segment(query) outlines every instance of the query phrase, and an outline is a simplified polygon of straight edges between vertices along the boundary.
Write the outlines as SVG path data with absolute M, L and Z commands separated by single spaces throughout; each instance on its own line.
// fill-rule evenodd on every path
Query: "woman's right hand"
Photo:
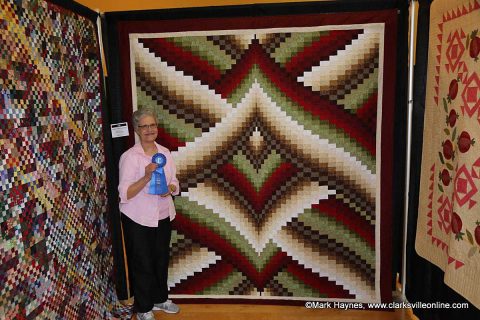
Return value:
M 155 171 L 158 165 L 159 164 L 153 163 L 149 163 L 145 168 L 145 179 L 150 180 L 153 172 Z

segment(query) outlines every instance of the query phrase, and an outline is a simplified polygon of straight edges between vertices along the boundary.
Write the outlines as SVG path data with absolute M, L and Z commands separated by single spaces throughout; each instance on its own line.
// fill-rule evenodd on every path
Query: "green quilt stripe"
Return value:
M 254 64 L 247 75 L 234 90 L 227 99 L 227 101 L 235 107 L 240 103 L 242 98 L 245 96 L 252 86 L 255 80 L 255 77 L 258 71 L 258 66 Z
M 160 106 L 158 106 L 158 102 L 155 101 L 143 91 L 137 86 L 137 96 L 138 108 L 157 106 L 154 109 L 157 114 L 157 119 L 159 126 L 164 128 L 169 134 L 183 141 L 190 142 L 194 140 L 197 137 L 201 136 L 202 132 L 200 128 L 196 128 L 191 124 L 187 124 L 183 119 L 178 119 L 176 115 L 171 114 Z
M 273 243 L 268 243 L 259 256 L 242 235 L 230 224 L 211 210 L 192 201 L 189 201 L 186 197 L 178 196 L 175 199 L 175 207 L 190 219 L 214 231 L 230 243 L 238 250 L 244 254 L 257 270 L 261 270 L 269 260 L 279 249 Z
M 280 47 L 276 49 L 272 56 L 276 62 L 281 64 L 282 66 L 286 63 L 293 57 L 294 57 L 301 51 L 306 47 L 311 45 L 311 44 L 319 39 L 323 36 L 330 34 L 328 31 L 322 31 L 320 32 L 308 32 L 310 33 L 297 32 L 291 33 L 291 37 L 287 38 L 285 42 L 281 43 Z
M 225 278 L 209 287 L 206 288 L 199 293 L 201 295 L 223 295 L 227 294 L 231 291 L 242 282 L 246 278 L 240 271 L 234 270 Z
M 261 188 L 265 182 L 270 176 L 273 172 L 282 162 L 281 156 L 274 151 L 272 151 L 265 160 L 259 171 L 257 172 L 249 160 L 241 153 L 236 154 L 232 159 L 232 163 L 238 170 L 242 172 L 253 185 L 257 193 Z
M 259 256 L 257 254 L 257 261 L 254 262 L 255 265 L 258 271 L 262 269 L 269 263 L 271 258 L 280 251 L 280 248 L 271 240 L 270 240 L 265 247 Z
M 309 297 L 328 298 L 328 294 L 323 294 L 317 291 L 311 287 L 305 284 L 292 275 L 286 272 L 280 272 L 273 278 L 276 280 L 286 289 L 290 292 L 296 297 Z
M 299 221 L 310 227 L 314 230 L 319 231 L 323 234 L 326 234 L 330 239 L 334 239 L 357 254 L 371 266 L 375 268 L 375 252 L 368 244 L 368 243 L 357 234 L 353 232 L 333 218 L 312 211 L 311 209 L 306 209 L 298 218 Z
M 368 100 L 372 93 L 376 91 L 378 87 L 378 68 L 376 68 L 373 73 L 371 73 L 367 79 L 354 90 L 348 94 L 342 99 L 337 100 L 339 105 L 344 105 L 346 109 L 352 110 L 356 112 L 364 103 Z
M 173 42 L 177 46 L 182 48 L 186 51 L 191 53 L 197 56 L 213 65 L 224 73 L 227 69 L 231 69 L 232 65 L 237 62 L 233 59 L 224 51 L 210 41 L 208 41 L 206 37 L 202 36 L 192 36 L 190 37 L 182 37 L 168 38 L 165 40 Z

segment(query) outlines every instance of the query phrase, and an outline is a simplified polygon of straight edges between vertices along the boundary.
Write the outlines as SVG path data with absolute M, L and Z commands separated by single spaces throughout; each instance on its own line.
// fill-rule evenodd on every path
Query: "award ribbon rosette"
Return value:
M 149 190 L 149 194 L 162 195 L 169 193 L 169 191 L 165 175 L 164 169 L 163 169 L 167 161 L 165 155 L 160 153 L 156 153 L 152 158 L 152 162 L 158 165 L 156 169 L 152 174 Z

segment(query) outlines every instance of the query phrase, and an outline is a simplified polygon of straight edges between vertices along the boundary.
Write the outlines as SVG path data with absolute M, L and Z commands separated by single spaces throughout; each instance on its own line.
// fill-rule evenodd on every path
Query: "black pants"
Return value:
M 130 278 L 130 283 L 134 297 L 134 305 L 137 312 L 147 312 L 153 309 L 153 304 L 165 302 L 168 298 L 168 288 L 167 284 L 170 249 L 171 231 L 171 223 L 169 218 L 158 220 L 158 227 L 148 227 L 138 224 L 122 213 L 122 219 Z

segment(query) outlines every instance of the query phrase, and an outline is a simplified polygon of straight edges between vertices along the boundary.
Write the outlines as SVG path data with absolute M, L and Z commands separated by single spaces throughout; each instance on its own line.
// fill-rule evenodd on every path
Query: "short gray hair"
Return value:
M 147 108 L 143 108 L 135 111 L 132 116 L 132 120 L 134 129 L 138 129 L 138 125 L 141 118 L 145 116 L 150 116 L 154 118 L 155 120 L 155 122 L 157 122 L 157 118 L 155 113 L 153 109 Z

